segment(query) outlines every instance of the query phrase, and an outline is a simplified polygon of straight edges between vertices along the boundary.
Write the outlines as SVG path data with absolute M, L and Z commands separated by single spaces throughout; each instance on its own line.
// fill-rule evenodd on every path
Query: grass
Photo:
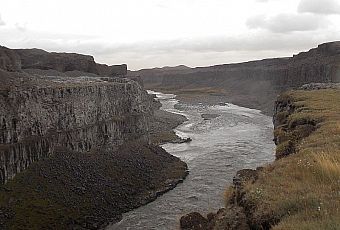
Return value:
M 245 199 L 253 205 L 252 217 L 256 222 L 269 217 L 273 220 L 281 220 L 271 229 L 320 229 L 331 230 L 340 229 L 340 90 L 320 90 L 316 91 L 292 91 L 283 96 L 291 101 L 295 107 L 294 113 L 285 118 L 286 126 L 290 131 L 285 133 L 284 142 L 277 147 L 277 154 L 286 150 L 289 142 L 294 142 L 294 153 L 277 160 L 260 172 L 258 180 L 254 183 L 245 184 Z M 304 135 L 298 136 L 301 132 L 296 130 L 307 124 L 314 125 L 315 129 Z M 276 131 L 280 136 L 280 129 Z

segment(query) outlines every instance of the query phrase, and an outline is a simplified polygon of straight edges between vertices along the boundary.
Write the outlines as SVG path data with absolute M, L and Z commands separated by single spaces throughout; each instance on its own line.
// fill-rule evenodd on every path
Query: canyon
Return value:
M 321 203 L 325 209 L 315 226 L 338 224 L 336 209 L 330 200 L 337 200 L 333 192 L 339 189 L 333 179 L 337 177 L 338 157 L 331 154 L 338 151 L 338 108 L 339 88 L 335 83 L 340 82 L 340 42 L 330 42 L 288 58 L 277 58 L 241 63 L 192 68 L 181 66 L 129 71 L 125 64 L 111 66 L 94 62 L 93 56 L 71 53 L 58 53 L 35 49 L 11 49 L 0 46 L 0 227 L 6 229 L 37 229 L 41 228 L 56 229 L 99 229 L 122 219 L 122 214 L 152 201 L 184 180 L 188 174 L 187 164 L 158 146 L 167 142 L 182 143 L 186 140 L 177 136 L 172 129 L 187 120 L 183 116 L 169 113 L 160 109 L 161 105 L 145 89 L 172 93 L 178 95 L 177 99 L 188 106 L 217 105 L 228 107 L 229 103 L 260 110 L 266 115 L 274 115 L 274 140 L 277 145 L 275 162 L 268 166 L 241 170 L 237 172 L 232 185 L 225 193 L 225 207 L 216 213 L 210 213 L 205 217 L 198 213 L 192 213 L 181 217 L 181 229 L 270 229 L 274 226 L 296 227 L 295 223 L 304 220 L 307 227 L 311 221 L 299 211 L 308 210 L 313 218 Z M 313 163 L 321 176 L 316 183 L 311 177 L 312 171 L 303 167 L 297 168 L 294 162 Z M 219 116 L 202 112 L 198 117 L 205 122 L 215 121 Z M 318 183 L 328 190 L 329 197 L 323 196 L 322 190 L 315 194 L 308 187 L 317 188 Z M 323 151 L 322 158 L 317 158 L 319 149 L 314 146 L 325 146 L 333 151 Z M 328 145 L 324 137 L 327 129 L 332 131 L 329 137 L 335 145 Z M 322 165 L 326 162 L 336 162 L 331 173 Z M 301 194 L 300 185 L 309 196 L 301 198 L 295 194 Z M 334 218 L 330 222 L 326 217 L 327 213 L 334 213 Z M 250 118 L 241 114 L 241 120 Z M 272 188 L 281 188 L 278 194 Z M 290 172 L 298 172 L 296 177 Z
M 340 42 L 328 42 L 320 45 L 306 52 L 302 52 L 292 57 L 267 59 L 234 64 L 227 64 L 205 67 L 190 68 L 185 66 L 170 67 L 150 69 L 145 69 L 137 71 L 132 71 L 128 74 L 138 75 L 143 79 L 145 87 L 161 91 L 174 93 L 178 95 L 180 99 L 189 102 L 203 102 L 215 104 L 221 102 L 228 102 L 251 108 L 259 109 L 269 115 L 273 115 L 273 105 L 277 95 L 289 89 L 295 89 L 305 84 L 313 82 L 340 82 Z
M 244 230 L 259 229 L 337 229 L 340 223 L 339 214 L 339 201 L 337 193 L 340 187 L 337 181 L 339 177 L 339 112 L 340 84 L 311 84 L 300 89 L 284 93 L 278 97 L 275 103 L 274 124 L 274 140 L 276 144 L 276 160 L 272 163 L 253 169 L 243 169 L 238 171 L 234 177 L 232 185 L 224 193 L 225 207 L 204 216 L 196 212 L 189 213 L 181 218 L 181 229 L 240 229 Z
M 17 50 L 0 47 L 0 177 L 1 181 L 0 218 L 0 227 L 5 228 L 57 228 L 74 229 L 80 227 L 91 229 L 106 225 L 110 222 L 119 220 L 122 213 L 151 201 L 183 180 L 188 173 L 186 164 L 153 144 L 151 140 L 157 133 L 152 121 L 160 105 L 144 89 L 138 78 L 126 76 L 127 68 L 126 64 L 111 66 L 95 63 L 93 56 L 65 53 L 50 53 L 39 49 Z M 159 126 L 163 126 L 163 132 L 172 132 L 170 127 L 158 116 Z M 25 217 L 27 212 L 30 217 L 29 222 Z M 39 209 L 46 210 L 42 214 Z
M 238 171 L 234 177 L 232 185 L 224 193 L 225 207 L 220 209 L 216 212 L 204 213 L 192 212 L 181 217 L 180 224 L 181 229 L 284 229 L 337 229 L 340 222 L 339 218 L 337 193 L 339 186 L 336 181 L 339 177 L 339 141 L 338 134 L 339 112 L 340 52 L 340 42 L 330 42 L 288 58 L 268 59 L 243 63 L 191 68 L 183 66 L 147 69 L 130 73 L 140 75 L 146 87 L 179 95 L 179 100 L 189 104 L 217 104 L 234 103 L 251 108 L 260 109 L 264 114 L 273 115 L 274 133 L 274 141 L 277 146 L 275 151 L 276 159 L 273 163 L 256 168 L 248 168 Z
M 1 170 L 0 177 L 2 184 L 12 178 L 18 173 L 28 167 L 31 163 L 54 153 L 56 147 L 65 148 L 71 151 L 85 152 L 105 146 L 113 148 L 121 144 L 125 141 L 147 136 L 149 119 L 152 113 L 152 100 L 137 82 L 122 78 L 118 78 L 107 81 L 93 78 L 93 80 L 65 78 L 34 76 L 26 73 L 1 71 L 1 97 L 0 102 L 1 124 Z M 39 50 L 21 50 L 9 51 L 5 48 L 6 55 L 1 65 L 8 70 L 15 70 L 21 66 L 21 71 L 26 68 L 51 69 L 62 72 L 75 70 L 87 72 L 95 70 L 96 65 L 91 57 L 74 54 L 54 54 Z M 127 67 L 122 65 L 117 72 L 110 72 L 111 76 L 123 74 Z M 37 57 L 42 52 L 41 56 Z

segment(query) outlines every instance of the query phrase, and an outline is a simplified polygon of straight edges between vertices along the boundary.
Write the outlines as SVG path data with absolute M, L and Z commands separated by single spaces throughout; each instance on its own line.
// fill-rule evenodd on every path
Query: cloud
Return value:
M 27 24 L 26 23 L 24 24 L 16 23 L 15 26 L 16 29 L 22 32 L 28 31 L 27 30 Z
M 246 23 L 248 28 L 255 29 L 265 29 L 275 33 L 285 33 L 301 31 L 314 31 L 327 25 L 327 21 L 324 17 L 316 15 L 310 14 L 293 14 L 295 13 L 289 14 L 285 13 L 281 14 L 271 17 L 267 17 L 264 15 L 260 15 L 254 16 L 248 19 Z
M 2 20 L 1 15 L 0 13 L 0 26 L 4 26 L 5 24 L 6 23 Z
M 278 0 L 254 0 L 257 2 L 263 3 L 267 3 L 276 1 L 280 1 Z
M 64 34 L 40 32 L 29 29 L 23 31 L 14 26 L 12 28 L 6 27 L 0 28 L 1 38 L 2 45 L 12 48 L 40 48 L 48 51 L 65 52 L 73 52 L 93 55 L 96 61 L 101 63 L 112 64 L 127 63 L 130 69 L 136 69 L 159 66 L 185 64 L 191 66 L 200 66 L 245 61 L 264 58 L 290 55 L 314 47 L 318 44 L 329 41 L 336 40 L 340 37 L 340 29 L 328 28 L 319 29 L 317 34 L 315 31 L 308 31 L 293 33 L 274 33 L 269 30 L 254 30 L 250 32 L 237 35 L 224 35 L 193 37 L 163 40 L 150 40 L 122 43 L 114 42 L 107 38 L 102 38 L 94 36 L 71 34 Z M 261 22 L 262 16 L 256 19 Z
M 340 4 L 338 0 L 301 0 L 301 1 L 298 6 L 298 12 L 303 13 L 310 13 L 326 15 L 333 14 L 340 14 Z
M 319 44 L 338 39 L 340 33 L 315 34 L 314 32 L 281 34 L 277 34 L 266 31 L 262 31 L 251 35 L 246 35 L 235 37 L 222 37 L 194 39 L 185 39 L 169 41 L 128 44 L 117 46 L 113 44 L 106 46 L 98 44 L 92 53 L 97 61 L 105 63 L 111 62 L 110 64 L 126 62 L 130 69 L 138 69 L 150 67 L 159 67 L 168 65 L 173 66 L 184 64 L 190 66 L 202 66 L 231 63 L 274 57 L 290 56 L 299 52 L 308 50 L 315 47 Z

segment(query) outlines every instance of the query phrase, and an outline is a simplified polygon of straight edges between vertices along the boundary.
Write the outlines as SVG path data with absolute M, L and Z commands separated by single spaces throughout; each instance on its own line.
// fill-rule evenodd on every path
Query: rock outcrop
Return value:
M 127 73 L 127 64 L 117 65 L 112 65 L 100 64 L 96 63 L 93 57 L 89 55 L 85 55 L 74 53 L 63 53 L 49 52 L 39 49 L 9 49 L 5 47 L 0 46 L 0 68 L 7 71 L 11 71 L 32 70 L 30 69 L 39 70 L 50 70 L 57 71 L 61 73 L 73 71 L 80 71 L 80 72 L 112 77 L 117 76 L 125 76 Z
M 215 213 L 209 213 L 206 218 L 200 214 L 195 212 L 187 214 L 181 218 L 180 222 L 180 226 L 182 230 L 221 230 L 225 229 L 236 230 L 263 229 L 268 229 L 268 223 L 264 222 L 260 219 L 256 219 L 252 214 L 252 205 L 245 197 L 244 185 L 248 183 L 253 183 L 257 179 L 258 173 L 263 168 L 259 168 L 256 170 L 248 169 L 244 169 L 237 172 L 233 180 L 233 184 L 230 188 L 228 198 L 226 201 L 226 207 L 219 210 Z
M 0 46 L 0 69 L 2 69 L 6 71 L 12 71 L 10 72 L 16 71 L 20 71 L 21 67 L 21 61 L 19 55 L 17 55 L 17 53 L 12 50 L 2 46 Z
M 23 50 L 12 50 L 1 47 L 0 52 L 0 229 L 102 229 L 110 223 L 119 221 L 124 213 L 154 200 L 159 196 L 172 189 L 185 178 L 188 172 L 186 163 L 157 146 L 153 136 L 158 136 L 160 125 L 164 132 L 171 132 L 173 127 L 166 123 L 167 116 L 158 116 L 156 124 L 151 124 L 161 104 L 144 90 L 141 79 L 134 77 L 126 77 L 127 65 L 110 66 L 95 63 L 93 57 L 85 55 L 62 53 L 49 53 L 39 49 Z M 173 122 L 178 125 L 183 118 Z
M 18 49 L 14 50 L 20 57 L 21 61 L 22 69 L 35 69 L 48 70 L 52 69 L 61 72 L 74 71 L 76 70 L 89 73 L 97 74 L 103 76 L 119 76 L 127 74 L 127 64 L 109 66 L 105 64 L 99 64 L 95 62 L 92 56 L 73 53 L 63 53 L 47 52 L 43 50 L 39 49 Z
M 16 49 L 15 51 L 20 57 L 22 65 L 22 69 L 40 69 L 45 70 L 52 69 L 61 72 L 71 71 L 76 70 L 97 74 L 96 64 L 93 57 L 91 56 L 72 53 L 50 53 L 46 51 L 39 49 Z
M 6 76 L 6 72 L 0 72 L 2 84 L 0 98 L 0 125 L 1 129 L 0 136 L 1 152 L 0 169 L 0 178 L 2 183 L 13 177 L 19 172 L 27 168 L 31 163 L 54 153 L 57 147 L 63 148 L 73 151 L 86 152 L 106 146 L 113 148 L 128 140 L 136 139 L 148 136 L 148 121 L 152 113 L 152 100 L 149 96 L 137 82 L 126 79 L 116 79 L 112 81 L 63 81 L 52 79 L 39 79 L 17 73 L 15 77 Z M 6 85 L 11 79 L 13 84 Z
M 127 65 L 125 64 L 119 65 L 115 65 L 109 66 L 105 64 L 96 64 L 97 74 L 101 75 L 102 76 L 125 76 L 127 73 Z
M 131 140 L 144 139 L 147 143 L 149 139 L 149 122 L 156 108 L 153 98 L 147 94 L 140 79 L 135 77 L 123 78 L 127 72 L 127 65 L 110 66 L 96 63 L 92 56 L 69 53 L 51 53 L 38 49 L 19 49 L 13 50 L 0 46 L 0 182 L 5 183 L 18 173 L 28 168 L 31 163 L 52 155 L 60 148 L 68 151 L 87 152 L 108 148 L 113 150 L 124 142 Z
M 296 152 L 296 148 L 298 143 L 304 138 L 310 135 L 314 131 L 315 131 L 320 120 L 311 117 L 305 116 L 295 116 L 297 117 L 291 116 L 300 108 L 294 103 L 294 99 L 286 94 L 281 94 L 278 98 L 275 103 L 274 116 L 273 115 L 274 133 L 274 141 L 277 146 L 276 151 L 276 159 L 280 159 Z M 305 86 L 303 87 L 308 88 L 312 87 L 312 85 L 309 87 Z M 316 84 L 319 89 L 320 85 Z
M 314 82 L 340 82 L 340 42 L 332 42 L 319 45 L 318 47 L 289 58 L 282 58 L 268 59 L 257 61 L 252 61 L 244 63 L 219 65 L 208 67 L 188 68 L 145 69 L 133 73 L 142 77 L 146 88 L 167 90 L 179 94 L 186 91 L 191 93 L 199 90 L 198 94 L 203 94 L 207 97 L 209 96 L 216 97 L 216 101 L 226 101 L 248 107 L 260 109 L 268 114 L 273 114 L 272 106 L 276 96 L 287 89 L 299 87 L 304 84 Z M 211 89 L 218 89 L 218 93 L 210 93 Z

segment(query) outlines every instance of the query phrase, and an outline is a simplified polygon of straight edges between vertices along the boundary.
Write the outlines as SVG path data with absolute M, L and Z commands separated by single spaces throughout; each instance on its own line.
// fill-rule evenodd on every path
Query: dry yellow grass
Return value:
M 296 154 L 291 155 L 276 161 L 266 168 L 260 173 L 259 178 L 255 183 L 246 185 L 246 199 L 255 204 L 255 217 L 271 216 L 280 221 L 273 229 L 326 229 L 333 230 L 340 229 L 340 90 L 321 90 L 317 91 L 297 91 L 289 92 L 286 96 L 294 101 L 294 105 L 298 107 L 292 115 L 287 120 L 288 124 L 300 119 L 308 118 L 317 121 L 317 129 L 307 137 L 302 139 L 297 143 L 296 150 Z

